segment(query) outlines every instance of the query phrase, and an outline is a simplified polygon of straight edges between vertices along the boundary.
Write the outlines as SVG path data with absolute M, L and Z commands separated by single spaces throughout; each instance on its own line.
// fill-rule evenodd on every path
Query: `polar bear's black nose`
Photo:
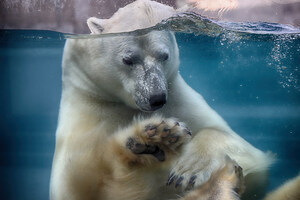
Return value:
M 151 111 L 152 109 L 153 111 L 158 109 L 162 107 L 163 107 L 164 104 L 166 104 L 166 94 L 164 93 L 156 95 L 154 95 L 150 96 L 149 102 L 151 107 Z

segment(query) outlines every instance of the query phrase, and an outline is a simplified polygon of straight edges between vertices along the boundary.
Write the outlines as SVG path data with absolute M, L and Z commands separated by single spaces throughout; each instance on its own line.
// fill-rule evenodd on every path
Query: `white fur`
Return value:
M 63 90 L 56 139 L 56 147 L 51 180 L 51 199 L 105 199 L 97 190 L 99 182 L 98 178 L 104 176 L 101 171 L 102 161 L 106 155 L 105 142 L 113 135 L 131 124 L 135 116 L 142 116 L 146 118 L 155 113 L 167 118 L 174 117 L 186 123 L 193 133 L 195 138 L 187 145 L 183 154 L 172 168 L 174 172 L 187 177 L 193 174 L 199 175 L 195 185 L 203 184 L 210 176 L 212 172 L 224 166 L 224 156 L 228 155 L 238 163 L 243 169 L 245 174 L 266 170 L 272 161 L 272 157 L 257 149 L 238 136 L 216 112 L 208 106 L 203 97 L 186 84 L 178 72 L 179 62 L 179 54 L 174 34 L 166 31 L 159 32 L 155 31 L 139 37 L 128 36 L 78 40 L 68 39 L 65 46 L 63 61 Z M 166 105 L 157 111 L 153 112 L 141 112 L 134 99 L 135 92 L 134 87 L 137 74 L 144 70 L 143 65 L 136 64 L 134 70 L 122 63 L 122 58 L 128 49 L 144 53 L 142 59 L 151 66 L 157 66 L 165 76 L 168 88 L 168 97 Z M 101 20 L 93 18 L 88 21 L 92 33 L 129 31 L 139 28 L 152 26 L 174 12 L 172 8 L 158 3 L 146 0 L 139 0 L 119 10 L 111 19 Z M 156 61 L 154 52 L 161 48 L 169 52 L 169 58 L 166 62 Z M 164 196 L 169 197 L 160 190 L 152 199 Z M 148 179 L 154 185 L 164 185 L 164 183 Z M 79 190 L 74 191 L 73 184 L 81 186 Z M 166 173 L 163 177 L 168 177 Z

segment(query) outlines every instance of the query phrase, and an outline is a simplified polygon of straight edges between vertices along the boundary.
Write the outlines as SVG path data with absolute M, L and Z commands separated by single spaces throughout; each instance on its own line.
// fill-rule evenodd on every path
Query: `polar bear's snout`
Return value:
M 166 104 L 167 98 L 167 94 L 166 81 L 164 76 L 161 70 L 157 68 L 153 68 L 153 71 L 151 75 L 150 73 L 150 83 L 148 84 L 150 89 L 149 99 L 149 103 L 151 111 L 154 111 L 162 107 L 163 107 L 164 104 Z
M 135 102 L 139 109 L 143 111 L 154 111 L 161 108 L 166 104 L 167 100 L 167 82 L 165 76 L 162 70 L 160 65 L 156 63 L 152 63 L 151 65 L 149 64 L 140 67 L 140 69 L 137 69 L 136 74 L 137 80 L 136 80 L 134 96 Z

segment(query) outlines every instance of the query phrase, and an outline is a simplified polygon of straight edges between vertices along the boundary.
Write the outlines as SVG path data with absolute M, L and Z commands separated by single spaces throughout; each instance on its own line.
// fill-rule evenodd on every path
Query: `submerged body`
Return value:
M 219 115 L 209 107 L 202 97 L 187 85 L 178 73 L 178 62 L 176 52 L 169 60 L 176 59 L 169 66 L 163 65 L 168 85 L 168 99 L 166 104 L 160 109 L 154 112 L 145 112 L 127 105 L 135 101 L 131 98 L 123 101 L 122 97 L 115 97 L 115 95 L 123 95 L 127 98 L 126 92 L 120 90 L 123 86 L 117 85 L 118 81 L 112 79 L 120 74 L 112 70 L 113 66 L 102 65 L 98 73 L 92 72 L 99 78 L 92 80 L 87 79 L 94 75 L 83 72 L 88 68 L 84 63 L 93 60 L 87 48 L 85 54 L 80 54 L 84 49 L 96 42 L 92 40 L 71 40 L 66 43 L 64 58 L 63 90 L 57 135 L 56 149 L 52 174 L 51 191 L 52 199 L 119 199 L 121 195 L 127 199 L 153 199 L 162 198 L 164 190 L 166 198 L 174 197 L 175 192 L 165 186 L 171 167 L 168 162 L 159 162 L 153 166 L 148 164 L 146 168 L 139 166 L 135 169 L 123 167 L 111 149 L 110 141 L 123 135 L 122 130 L 131 125 L 136 116 L 147 118 L 155 113 L 167 118 L 174 117 L 186 123 L 193 133 L 193 138 L 183 150 L 182 155 L 172 170 L 180 176 L 184 176 L 183 185 L 187 185 L 188 180 L 194 175 L 198 177 L 195 181 L 196 186 L 200 185 L 209 179 L 211 173 L 224 166 L 223 157 L 228 155 L 237 162 L 244 169 L 244 173 L 248 174 L 266 169 L 271 160 L 268 156 L 252 146 L 233 132 Z M 149 34 L 168 35 L 172 33 L 153 32 Z M 108 81 L 98 85 L 95 81 Z M 176 40 L 172 34 L 173 46 Z M 97 55 L 104 55 L 93 52 L 92 56 Z M 143 37 L 148 39 L 149 35 Z M 176 49 L 176 45 L 171 48 Z M 77 68 L 82 66 L 86 68 Z
M 51 179 L 51 199 L 55 200 L 64 199 L 168 199 L 183 195 L 183 191 L 189 187 L 203 189 L 203 184 L 210 179 L 215 172 L 221 170 L 220 177 L 225 177 L 221 171 L 227 167 L 226 155 L 237 162 L 243 169 L 244 175 L 248 176 L 265 171 L 272 162 L 273 158 L 257 149 L 236 134 L 218 114 L 208 106 L 203 97 L 187 85 L 178 72 L 179 64 L 179 54 L 177 44 L 173 33 L 166 31 L 153 31 L 144 35 L 136 36 L 124 36 L 79 40 L 69 39 L 65 46 L 63 62 L 63 88 L 56 142 L 56 147 Z M 128 21 L 122 16 L 131 12 L 124 7 L 119 17 L 117 12 L 112 19 L 113 23 L 108 20 L 104 22 L 93 18 L 88 22 L 92 32 L 99 33 L 103 31 L 112 32 L 123 30 Z M 154 6 L 156 10 L 161 4 L 141 0 L 139 6 L 140 16 L 139 20 L 149 26 L 153 25 L 151 10 Z M 236 178 L 227 186 L 232 190 L 232 185 L 237 183 Z M 134 24 L 129 28 L 133 30 L 140 27 Z M 105 30 L 105 24 L 110 24 L 109 28 Z M 225 183 L 218 187 L 227 187 Z M 233 192 L 232 200 L 236 198 Z M 115 23 L 117 18 L 120 23 Z M 112 29 L 111 24 L 116 24 Z M 191 137 L 189 129 L 193 133 Z

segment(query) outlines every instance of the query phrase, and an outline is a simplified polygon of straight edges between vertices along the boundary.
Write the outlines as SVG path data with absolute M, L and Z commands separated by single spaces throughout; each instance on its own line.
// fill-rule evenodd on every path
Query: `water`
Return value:
M 300 170 L 300 81 L 300 39 L 299 30 L 290 26 L 268 23 L 222 23 L 203 18 L 191 13 L 185 13 L 151 28 L 123 34 L 141 34 L 156 29 L 165 29 L 177 31 L 176 36 L 180 52 L 181 65 L 180 72 L 186 81 L 195 89 L 204 96 L 208 102 L 230 125 L 233 129 L 253 145 L 264 151 L 269 150 L 277 154 L 278 160 L 271 168 L 269 190 L 273 189 L 288 179 L 297 175 Z M 72 37 L 83 38 L 92 36 L 76 35 L 65 35 L 61 33 L 46 31 L 34 31 L 0 30 L 0 95 L 0 132 L 1 136 L 0 145 L 0 163 L 1 191 L 2 199 L 48 199 L 48 192 L 52 158 L 55 144 L 55 136 L 61 91 L 61 62 L 65 37 Z

